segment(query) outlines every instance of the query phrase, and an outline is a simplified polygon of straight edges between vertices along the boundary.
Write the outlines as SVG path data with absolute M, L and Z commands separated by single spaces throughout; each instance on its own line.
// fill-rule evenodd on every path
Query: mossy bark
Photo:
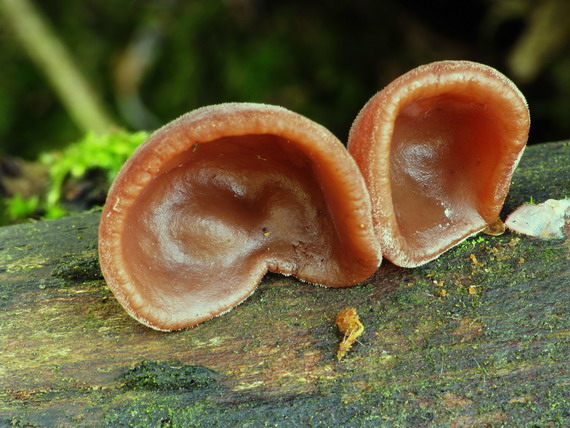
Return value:
M 97 226 L 101 212 L 91 212 L 64 219 L 0 228 L 0 425 L 31 426 L 429 426 L 451 425 L 560 426 L 570 425 L 570 261 L 568 240 L 540 240 L 507 233 L 499 237 L 477 235 L 423 267 L 407 270 L 385 262 L 373 278 L 363 284 L 343 290 L 317 287 L 281 276 L 268 275 L 253 296 L 231 312 L 190 329 L 166 334 L 147 329 L 129 317 L 105 286 L 97 261 Z M 528 148 L 516 173 L 505 208 L 507 214 L 525 201 L 570 197 L 570 143 L 554 143 Z M 357 309 L 366 332 L 340 362 L 335 358 L 340 337 L 334 325 L 337 312 L 350 306 Z

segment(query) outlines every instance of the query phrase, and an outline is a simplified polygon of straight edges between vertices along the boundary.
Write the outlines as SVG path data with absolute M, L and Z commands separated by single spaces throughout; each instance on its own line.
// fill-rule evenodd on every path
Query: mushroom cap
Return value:
M 341 142 L 323 127 L 304 117 L 280 107 L 246 103 L 234 103 L 199 108 L 160 128 L 143 143 L 121 169 L 109 192 L 99 228 L 99 252 L 102 271 L 109 287 L 129 314 L 142 323 L 158 330 L 173 330 L 192 326 L 230 310 L 249 296 L 267 271 L 293 275 L 302 280 L 328 286 L 341 287 L 362 282 L 375 272 L 381 261 L 381 251 L 373 229 L 369 196 L 358 167 Z
M 421 66 L 401 76 L 371 98 L 359 113 L 351 129 L 348 148 L 358 164 L 371 195 L 375 230 L 382 246 L 383 256 L 399 266 L 412 267 L 426 263 L 461 241 L 483 229 L 498 217 L 509 187 L 511 177 L 527 141 L 530 122 L 528 109 L 524 96 L 509 79 L 491 67 L 467 61 L 442 61 Z

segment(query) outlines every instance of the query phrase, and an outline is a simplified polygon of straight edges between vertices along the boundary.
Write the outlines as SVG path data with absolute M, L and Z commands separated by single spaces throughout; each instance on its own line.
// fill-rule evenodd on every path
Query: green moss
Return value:
M 48 264 L 49 260 L 43 257 L 29 255 L 8 263 L 7 263 L 4 268 L 8 273 L 19 273 L 28 271 L 40 268 Z
M 54 277 L 71 281 L 85 281 L 103 279 L 99 262 L 97 257 L 92 257 L 85 259 L 78 259 L 74 257 L 70 257 L 60 261 L 56 265 L 52 270 L 51 275 Z
M 212 387 L 220 378 L 219 374 L 203 366 L 191 365 L 186 365 L 179 362 L 168 362 L 144 361 L 122 374 L 121 379 L 124 388 L 131 389 L 158 390 L 176 390 L 183 389 L 188 390 L 196 388 Z
M 131 133 L 122 131 L 106 135 L 88 134 L 78 141 L 69 145 L 62 151 L 42 153 L 40 160 L 48 169 L 49 173 L 46 192 L 42 195 L 35 195 L 25 198 L 20 195 L 15 195 L 0 201 L 0 221 L 4 216 L 9 223 L 16 223 L 32 217 L 40 217 L 48 219 L 60 218 L 68 214 L 61 202 L 64 185 L 67 180 L 76 180 L 85 176 L 89 171 L 102 170 L 110 184 L 126 160 L 149 134 L 143 131 Z
M 541 150 L 541 146 L 531 146 L 526 149 L 519 166 L 514 174 L 510 191 L 505 203 L 502 215 L 504 217 L 512 212 L 519 206 L 531 200 L 541 203 L 548 199 L 561 199 L 568 195 L 568 189 L 570 189 L 570 179 L 568 157 L 568 143 L 554 143 L 548 145 L 549 150 Z
M 569 403 L 564 385 L 556 384 L 550 370 L 529 377 L 521 381 L 507 372 L 495 374 L 492 366 L 473 356 L 473 369 L 462 372 L 462 378 L 457 377 L 443 365 L 444 371 L 440 372 L 440 363 L 436 374 L 427 376 L 421 372 L 411 379 L 400 380 L 398 375 L 388 370 L 381 376 L 363 379 L 361 374 L 346 370 L 343 376 L 331 381 L 321 380 L 315 393 L 260 399 L 258 394 L 250 396 L 244 394 L 239 401 L 225 401 L 222 395 L 197 398 L 182 391 L 167 395 L 151 392 L 124 394 L 111 402 L 111 407 L 105 418 L 105 426 L 194 426 L 198 427 L 221 426 L 385 426 L 439 426 L 454 421 L 470 426 L 487 425 L 516 425 L 521 421 L 537 425 L 551 424 L 563 426 L 568 417 Z M 549 390 L 544 396 L 536 394 L 532 386 L 538 382 Z M 432 363 L 428 361 L 424 367 L 431 367 Z
M 125 403 L 114 403 L 118 406 L 107 414 L 102 425 L 112 427 L 130 427 L 134 428 L 161 427 L 171 427 L 196 426 L 208 418 L 208 412 L 213 410 L 203 403 L 199 402 L 188 402 L 187 398 L 183 396 L 171 397 L 166 397 L 153 394 L 146 394 L 134 397 Z
M 105 135 L 88 134 L 81 140 L 68 146 L 61 152 L 44 153 L 41 157 L 42 162 L 49 167 L 50 180 L 46 203 L 49 208 L 57 205 L 59 201 L 65 179 L 69 177 L 78 178 L 82 176 L 90 169 L 99 168 L 105 170 L 110 181 L 114 178 L 125 161 L 144 139 L 148 137 L 148 133 L 142 131 L 134 133 L 121 132 Z

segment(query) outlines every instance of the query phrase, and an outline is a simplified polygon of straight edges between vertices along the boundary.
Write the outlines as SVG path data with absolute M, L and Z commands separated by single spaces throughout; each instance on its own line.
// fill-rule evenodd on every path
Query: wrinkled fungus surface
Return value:
M 190 113 L 159 130 L 144 143 L 124 167 L 111 189 L 103 216 L 100 231 L 100 252 L 102 269 L 109 285 L 119 300 L 136 319 L 154 328 L 168 330 L 191 326 L 231 309 L 253 292 L 263 275 L 268 271 L 293 275 L 302 280 L 329 286 L 347 286 L 363 281 L 375 271 L 380 262 L 380 251 L 373 231 L 368 193 L 356 165 L 343 146 L 332 134 L 308 119 L 281 108 L 249 104 L 230 104 L 203 108 Z
M 507 193 L 512 173 L 517 164 L 527 140 L 529 125 L 529 115 L 525 99 L 512 82 L 491 67 L 464 61 L 445 61 L 426 65 L 413 70 L 397 79 L 373 97 L 362 110 L 353 125 L 349 140 L 349 151 L 355 158 L 363 174 L 371 195 L 376 232 L 381 242 L 384 256 L 399 266 L 413 267 L 427 262 L 474 233 L 480 231 L 497 218 Z
M 249 296 L 267 271 L 277 272 L 322 285 L 339 287 L 352 285 L 367 279 L 379 265 L 383 255 L 399 266 L 412 267 L 427 263 L 454 245 L 497 221 L 511 178 L 527 140 L 530 121 L 525 99 L 511 81 L 491 67 L 464 61 L 443 61 L 419 67 L 395 80 L 366 104 L 352 125 L 347 150 L 328 130 L 304 117 L 279 107 L 256 104 L 227 104 L 196 109 L 155 132 L 126 163 L 110 190 L 100 226 L 100 262 L 105 279 L 121 304 L 134 318 L 155 329 L 170 330 L 191 326 L 231 309 Z

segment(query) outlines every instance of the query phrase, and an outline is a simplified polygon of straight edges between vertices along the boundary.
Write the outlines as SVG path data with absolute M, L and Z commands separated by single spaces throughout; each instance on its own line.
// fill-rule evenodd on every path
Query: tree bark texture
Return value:
M 0 228 L 0 425 L 29 426 L 451 426 L 570 426 L 570 260 L 568 239 L 544 240 L 507 233 L 498 237 L 476 235 L 423 267 L 412 269 L 399 268 L 386 261 L 368 282 L 342 290 L 320 287 L 270 273 L 251 297 L 228 313 L 190 329 L 172 333 L 156 332 L 131 319 L 115 300 L 101 276 L 97 255 L 97 232 L 100 210 L 58 220 L 37 222 Z M 570 143 L 553 143 L 528 147 L 515 174 L 503 214 L 509 213 L 524 202 L 570 197 Z M 341 337 L 334 324 L 338 311 L 355 307 L 366 330 L 340 362 L 335 357 Z

